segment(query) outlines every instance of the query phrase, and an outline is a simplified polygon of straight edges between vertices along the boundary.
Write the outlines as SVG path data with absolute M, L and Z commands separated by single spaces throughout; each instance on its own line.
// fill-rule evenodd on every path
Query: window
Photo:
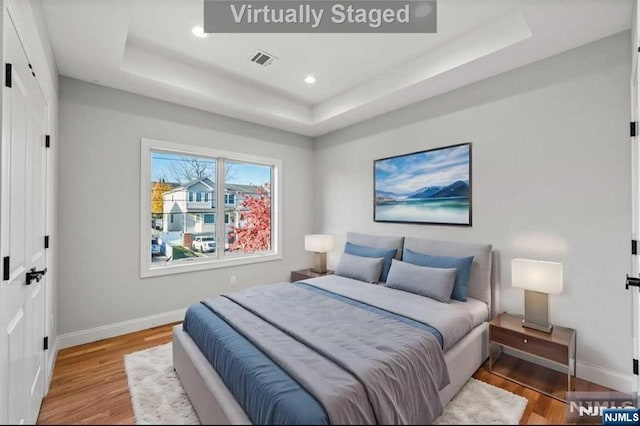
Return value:
M 141 277 L 152 276 L 280 259 L 279 248 L 280 215 L 277 206 L 280 162 L 276 160 L 229 152 L 143 139 L 142 144 L 141 187 L 143 195 L 141 217 Z M 153 221 L 168 216 L 169 221 L 156 229 L 149 227 L 149 215 Z M 224 206 L 224 220 L 215 222 L 216 208 L 220 205 Z M 161 250 L 152 250 L 150 240 L 157 240 Z
M 225 233 L 227 237 L 225 255 L 234 256 L 243 253 L 256 253 L 269 252 L 272 247 L 272 190 L 273 166 L 234 161 L 225 161 L 225 204 L 230 206 L 225 213 L 225 222 L 231 229 Z

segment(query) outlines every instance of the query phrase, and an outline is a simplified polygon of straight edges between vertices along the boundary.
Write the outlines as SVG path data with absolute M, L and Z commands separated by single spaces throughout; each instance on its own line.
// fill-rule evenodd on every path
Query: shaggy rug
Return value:
M 198 418 L 172 366 L 172 343 L 162 345 L 125 355 L 125 368 L 136 421 L 138 425 L 155 424 L 199 424 Z M 526 399 L 502 389 L 471 378 L 447 406 L 443 414 L 435 423 L 440 425 L 459 424 L 478 424 L 482 425 L 499 424 L 518 424 L 527 405 Z

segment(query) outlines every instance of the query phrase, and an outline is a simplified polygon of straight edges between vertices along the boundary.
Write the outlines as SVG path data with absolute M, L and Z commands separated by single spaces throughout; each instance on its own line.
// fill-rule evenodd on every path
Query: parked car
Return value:
M 215 251 L 216 245 L 215 238 L 211 236 L 202 236 L 194 238 L 192 244 L 192 248 L 194 251 L 207 252 L 211 252 Z
M 151 242 L 151 252 L 152 256 L 156 256 L 161 254 L 161 248 L 159 243 L 157 239 L 152 239 Z

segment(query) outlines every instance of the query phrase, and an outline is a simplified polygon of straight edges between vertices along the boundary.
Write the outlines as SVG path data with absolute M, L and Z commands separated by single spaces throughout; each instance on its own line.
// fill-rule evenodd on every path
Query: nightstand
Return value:
M 323 274 L 318 273 L 314 272 L 310 269 L 304 269 L 291 272 L 291 282 L 299 281 L 328 275 L 331 275 L 335 272 L 331 270 L 327 270 L 327 273 Z
M 533 389 L 553 398 L 566 402 L 566 392 L 574 390 L 574 385 L 576 358 L 576 330 L 554 325 L 552 333 L 546 333 L 523 327 L 522 324 L 523 316 L 503 313 L 491 321 L 489 325 L 489 372 L 522 385 Z M 494 346 L 502 348 L 508 348 L 532 358 L 549 362 L 566 370 L 566 374 L 506 355 L 500 351 L 494 353 Z M 544 374 L 532 374 L 533 367 L 538 370 L 544 370 Z

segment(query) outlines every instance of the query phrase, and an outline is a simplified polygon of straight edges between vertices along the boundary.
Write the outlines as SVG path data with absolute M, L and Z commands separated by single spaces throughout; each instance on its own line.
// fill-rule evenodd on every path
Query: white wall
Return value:
M 319 138 L 315 142 L 317 231 L 335 234 L 340 242 L 330 257 L 330 267 L 336 263 L 347 230 L 393 235 L 407 235 L 437 239 L 492 243 L 501 262 L 497 275 L 503 290 L 502 309 L 509 312 L 521 313 L 523 309 L 523 292 L 510 287 L 510 261 L 514 256 L 561 261 L 564 265 L 564 293 L 550 297 L 551 322 L 577 329 L 578 374 L 606 385 L 630 389 L 632 357 L 630 295 L 624 288 L 624 277 L 630 266 L 631 204 L 630 199 L 629 80 L 630 76 L 629 33 L 625 32 L 519 69 Z M 472 228 L 374 223 L 372 217 L 373 159 L 468 141 L 473 142 L 473 224 Z
M 58 329 L 65 346 L 165 321 L 170 317 L 156 315 L 185 308 L 191 304 L 229 290 L 230 275 L 237 276 L 237 288 L 288 280 L 290 271 L 311 265 L 311 256 L 304 251 L 303 235 L 312 231 L 313 155 L 312 142 L 309 138 L 68 78 L 60 78 L 59 214 L 59 256 Z M 236 267 L 141 279 L 139 262 L 140 184 L 140 141 L 143 137 L 180 143 L 197 145 L 281 159 L 283 182 L 283 260 Z M 153 316 L 146 322 L 126 323 L 114 328 L 108 325 Z M 89 334 L 81 331 L 101 327 Z M 182 318 L 181 312 L 176 312 L 175 321 Z

